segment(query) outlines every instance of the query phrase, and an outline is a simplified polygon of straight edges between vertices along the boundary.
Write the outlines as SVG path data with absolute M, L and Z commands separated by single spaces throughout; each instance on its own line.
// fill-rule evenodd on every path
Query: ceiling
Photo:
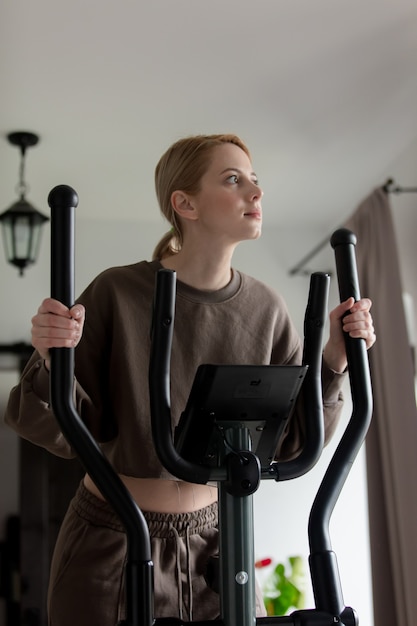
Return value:
M 0 121 L 0 207 L 6 208 L 14 201 L 18 170 L 18 149 L 9 145 L 5 136 L 11 131 L 26 130 L 40 134 L 40 144 L 28 151 L 25 176 L 30 188 L 27 198 L 41 210 L 48 213 L 46 198 L 52 186 L 63 183 L 73 186 L 80 196 L 78 218 L 159 221 L 153 187 L 153 169 L 160 155 L 176 138 L 193 133 L 235 132 L 248 143 L 264 192 L 265 220 L 275 224 L 338 225 L 374 187 L 385 182 L 393 163 L 417 138 L 417 4 L 415 0 L 152 0 L 36 0 L 3 0 L 0 15 L 1 114 Z M 416 184 L 417 180 L 399 182 Z

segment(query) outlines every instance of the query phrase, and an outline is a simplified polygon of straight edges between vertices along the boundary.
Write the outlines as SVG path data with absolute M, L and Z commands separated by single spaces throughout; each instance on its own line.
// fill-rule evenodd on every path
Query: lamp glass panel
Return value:
M 10 219 L 4 219 L 2 222 L 2 229 L 3 241 L 7 260 L 10 261 L 13 257 L 13 233 Z
M 27 259 L 31 261 L 33 260 L 30 255 L 31 232 L 31 228 L 29 216 L 19 216 L 14 221 L 14 233 L 13 237 L 14 241 L 14 257 L 17 259 Z
M 28 257 L 31 263 L 35 263 L 38 257 L 39 253 L 43 222 L 37 221 L 32 222 L 31 231 L 30 246 L 29 253 Z

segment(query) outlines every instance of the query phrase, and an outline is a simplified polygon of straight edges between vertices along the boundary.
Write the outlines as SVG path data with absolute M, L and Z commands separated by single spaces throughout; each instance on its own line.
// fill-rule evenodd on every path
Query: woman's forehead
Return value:
M 220 173 L 229 169 L 233 169 L 242 171 L 245 170 L 252 170 L 252 166 L 251 161 L 246 152 L 236 145 L 231 143 L 227 143 L 214 147 L 212 151 L 209 166 L 207 171 L 217 172 Z

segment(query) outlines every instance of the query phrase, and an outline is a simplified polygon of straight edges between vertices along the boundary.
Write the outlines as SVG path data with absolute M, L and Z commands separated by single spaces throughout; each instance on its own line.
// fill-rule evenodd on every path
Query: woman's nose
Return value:
M 251 185 L 251 197 L 254 198 L 262 198 L 263 194 L 263 189 L 258 185 L 260 184 L 252 182 Z

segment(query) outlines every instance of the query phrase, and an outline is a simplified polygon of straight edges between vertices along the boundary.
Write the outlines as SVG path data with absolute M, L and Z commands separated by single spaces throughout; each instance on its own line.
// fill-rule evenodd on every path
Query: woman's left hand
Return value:
M 347 363 L 344 333 L 348 333 L 350 337 L 365 339 L 367 350 L 374 344 L 376 339 L 372 317 L 370 311 L 373 302 L 368 298 L 363 298 L 355 302 L 353 296 L 334 308 L 329 315 L 330 325 L 329 339 L 324 349 L 323 358 L 329 368 L 337 372 L 342 372 L 346 369 Z

